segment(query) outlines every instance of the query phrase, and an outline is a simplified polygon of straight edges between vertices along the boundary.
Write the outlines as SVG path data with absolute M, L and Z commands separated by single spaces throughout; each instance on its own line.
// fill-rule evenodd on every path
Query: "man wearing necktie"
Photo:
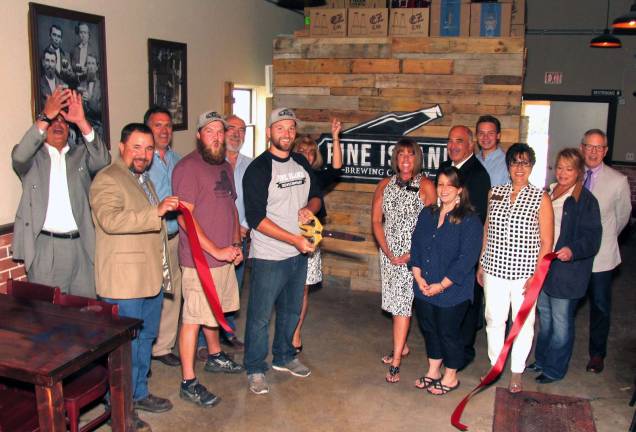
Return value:
M 606 134 L 598 129 L 591 129 L 585 133 L 581 142 L 581 151 L 584 157 L 586 168 L 584 180 L 584 186 L 593 193 L 599 203 L 603 230 L 600 249 L 594 260 L 592 274 L 589 285 L 590 313 L 590 328 L 589 351 L 590 359 L 586 368 L 589 372 L 598 373 L 602 372 L 607 349 L 607 342 L 610 326 L 611 298 L 611 286 L 613 271 L 620 263 L 621 259 L 618 244 L 618 236 L 629 220 L 631 212 L 631 196 L 628 180 L 624 175 L 604 164 L 603 160 L 608 151 Z
M 151 162 L 154 151 L 154 142 L 152 132 L 146 125 L 139 123 L 130 123 L 123 128 L 119 145 L 120 157 L 116 162 L 99 172 L 90 188 L 90 198 L 96 234 L 95 269 L 97 294 L 105 301 L 119 305 L 119 315 L 140 319 L 144 321 L 137 337 L 132 342 L 132 381 L 133 403 L 135 409 L 157 413 L 170 410 L 173 406 L 169 400 L 152 395 L 148 392 L 147 376 L 150 365 L 152 344 L 158 333 L 163 298 L 162 291 L 171 292 L 170 256 L 167 252 L 167 232 L 164 217 L 167 213 L 176 210 L 179 202 L 177 197 L 169 196 L 160 201 L 146 172 Z M 150 431 L 149 426 L 135 415 L 135 430 Z

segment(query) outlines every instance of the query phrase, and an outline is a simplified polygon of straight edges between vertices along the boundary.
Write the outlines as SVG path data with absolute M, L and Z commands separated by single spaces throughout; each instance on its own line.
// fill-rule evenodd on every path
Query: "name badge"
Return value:
M 491 198 L 491 200 L 496 201 L 501 201 L 505 198 L 501 195 L 492 195 Z

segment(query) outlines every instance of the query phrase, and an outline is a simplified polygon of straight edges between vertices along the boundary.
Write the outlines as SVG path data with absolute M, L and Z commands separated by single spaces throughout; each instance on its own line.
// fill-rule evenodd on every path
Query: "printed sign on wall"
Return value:
M 391 168 L 391 155 L 394 146 L 400 138 L 428 123 L 443 116 L 440 106 L 436 105 L 433 107 L 403 114 L 389 113 L 343 131 L 340 135 L 340 141 L 343 152 L 343 164 L 341 180 L 345 182 L 374 183 L 383 178 L 394 174 Z M 441 162 L 447 160 L 446 138 L 409 137 L 414 139 L 421 147 L 423 152 L 423 172 L 428 178 L 433 178 Z M 327 163 L 331 165 L 333 154 L 333 142 L 331 134 L 322 134 L 317 142 L 323 158 Z

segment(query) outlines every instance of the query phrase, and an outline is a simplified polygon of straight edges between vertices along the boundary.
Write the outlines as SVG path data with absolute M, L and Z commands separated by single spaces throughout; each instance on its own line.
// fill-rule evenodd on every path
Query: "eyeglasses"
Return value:
M 514 167 L 525 167 L 523 168 L 529 167 L 532 165 L 530 161 L 526 160 L 515 160 L 510 162 L 510 165 Z
M 586 150 L 591 153 L 595 153 L 603 151 L 607 146 L 603 145 L 596 145 L 586 144 L 582 144 L 585 149 Z

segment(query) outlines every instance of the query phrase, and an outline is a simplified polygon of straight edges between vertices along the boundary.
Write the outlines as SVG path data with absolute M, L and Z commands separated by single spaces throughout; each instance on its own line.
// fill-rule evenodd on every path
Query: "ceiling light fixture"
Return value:
M 611 34 L 609 28 L 606 26 L 603 34 L 592 39 L 589 46 L 593 48 L 621 48 L 622 44 L 620 40 Z M 608 26 L 609 20 L 609 12 L 610 0 L 608 0 L 607 3 L 606 21 L 605 21 Z
M 633 5 L 632 5 L 628 14 L 621 16 L 613 21 L 612 27 L 613 29 L 630 30 L 636 30 L 636 0 L 635 0 Z

